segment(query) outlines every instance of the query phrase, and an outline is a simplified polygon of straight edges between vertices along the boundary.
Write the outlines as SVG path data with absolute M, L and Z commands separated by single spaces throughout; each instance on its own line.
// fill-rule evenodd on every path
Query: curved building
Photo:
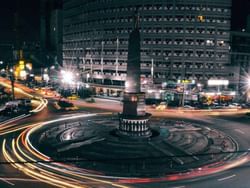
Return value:
M 231 8 L 231 0 L 139 0 L 141 1 L 131 0 L 64 0 L 63 5 L 63 12 L 64 16 L 63 27 L 63 56 L 64 66 L 78 70 L 84 80 L 97 84 L 113 87 L 114 86 L 124 86 L 126 74 L 126 68 L 128 48 L 128 39 L 133 27 L 133 16 L 137 8 L 140 15 L 141 51 L 141 78 L 147 80 L 153 80 L 153 83 L 158 84 L 171 80 L 188 79 L 193 79 L 204 84 L 210 78 L 216 79 L 223 78 L 228 75 L 224 71 L 225 65 L 229 63 L 229 51 Z

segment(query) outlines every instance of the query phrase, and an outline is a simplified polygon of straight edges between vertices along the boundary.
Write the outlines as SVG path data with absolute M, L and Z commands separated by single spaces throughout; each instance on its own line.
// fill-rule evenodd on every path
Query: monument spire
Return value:
M 137 29 L 139 29 L 140 20 L 140 16 L 138 10 L 139 9 L 137 9 L 134 16 L 134 27 L 135 31 Z
M 125 90 L 123 100 L 123 112 L 119 114 L 119 122 L 120 120 L 119 129 L 119 133 L 123 135 L 135 137 L 147 137 L 151 135 L 151 132 L 148 125 L 148 120 L 151 115 L 145 111 L 145 93 L 141 92 L 140 85 L 140 77 L 141 73 L 140 64 L 140 43 L 139 20 L 139 15 L 137 11 L 134 18 L 134 27 L 133 31 L 129 34 L 128 54 L 127 67 L 127 73 L 125 85 Z

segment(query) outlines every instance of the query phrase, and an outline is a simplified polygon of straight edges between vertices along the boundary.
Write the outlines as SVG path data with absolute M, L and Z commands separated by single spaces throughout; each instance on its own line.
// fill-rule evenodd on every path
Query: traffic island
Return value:
M 208 128 L 205 124 L 200 124 L 189 121 L 162 119 L 152 118 L 150 122 L 152 133 L 150 137 L 145 137 L 138 139 L 135 137 L 132 139 L 117 134 L 117 116 L 106 115 L 106 116 L 101 115 L 88 118 L 79 119 L 76 121 L 70 121 L 63 123 L 58 123 L 42 127 L 29 136 L 33 146 L 46 155 L 50 157 L 52 161 L 59 161 L 64 162 L 78 168 L 90 171 L 95 174 L 103 174 L 108 176 L 123 177 L 155 178 L 173 174 L 190 172 L 194 169 L 202 168 L 209 165 L 217 165 L 234 159 L 237 155 L 235 154 L 238 149 L 237 144 L 231 137 L 218 130 Z

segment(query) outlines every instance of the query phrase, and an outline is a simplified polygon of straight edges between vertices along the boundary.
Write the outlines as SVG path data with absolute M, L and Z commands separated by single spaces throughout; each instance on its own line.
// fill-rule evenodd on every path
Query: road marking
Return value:
M 13 183 L 12 183 L 4 178 L 0 178 L 0 181 L 2 181 L 12 186 L 16 185 Z
M 241 133 L 241 134 L 245 134 L 245 132 L 239 129 L 235 129 L 235 131 Z
M 28 115 L 23 114 L 18 116 L 17 116 L 13 118 L 6 120 L 2 122 L 1 121 L 1 125 L 5 125 L 13 122 L 21 119 L 27 116 Z
M 60 116 L 65 117 L 71 116 L 80 115 L 82 113 L 76 113 L 72 114 L 66 114 Z M 84 112 L 83 111 L 83 113 L 84 113 Z
M 223 178 L 218 179 L 218 181 L 222 181 L 230 179 L 236 176 L 234 173 L 233 175 Z
M 34 179 L 20 178 L 0 178 L 0 180 L 3 179 L 6 181 L 18 181 L 31 182 L 41 182 L 41 181 Z

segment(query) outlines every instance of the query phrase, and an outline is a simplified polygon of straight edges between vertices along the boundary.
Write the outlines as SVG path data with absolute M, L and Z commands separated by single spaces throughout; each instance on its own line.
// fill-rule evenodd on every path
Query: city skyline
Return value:
M 250 0 L 214 0 L 11 0 L 4 1 L 0 9 L 0 166 L 0 187 L 9 188 L 13 187 L 40 188 L 64 187 L 71 188 L 192 188 L 245 188 L 250 186 L 250 125 L 250 18 L 246 29 L 243 27 L 250 12 Z
M 21 41 L 32 41 L 36 42 L 39 41 L 40 33 L 40 18 L 39 1 L 35 0 L 10 0 L 12 1 L 3 1 L 0 10 L 0 16 L 3 18 L 0 23 L 1 27 L 0 31 L 1 35 L 0 36 L 0 40 L 6 42 L 14 42 L 13 37 L 15 36 L 14 29 L 14 14 L 17 9 L 17 2 L 19 1 L 20 5 L 20 12 L 21 30 Z M 250 0 L 232 0 L 232 30 L 243 30 L 246 26 L 246 19 L 250 12 Z

